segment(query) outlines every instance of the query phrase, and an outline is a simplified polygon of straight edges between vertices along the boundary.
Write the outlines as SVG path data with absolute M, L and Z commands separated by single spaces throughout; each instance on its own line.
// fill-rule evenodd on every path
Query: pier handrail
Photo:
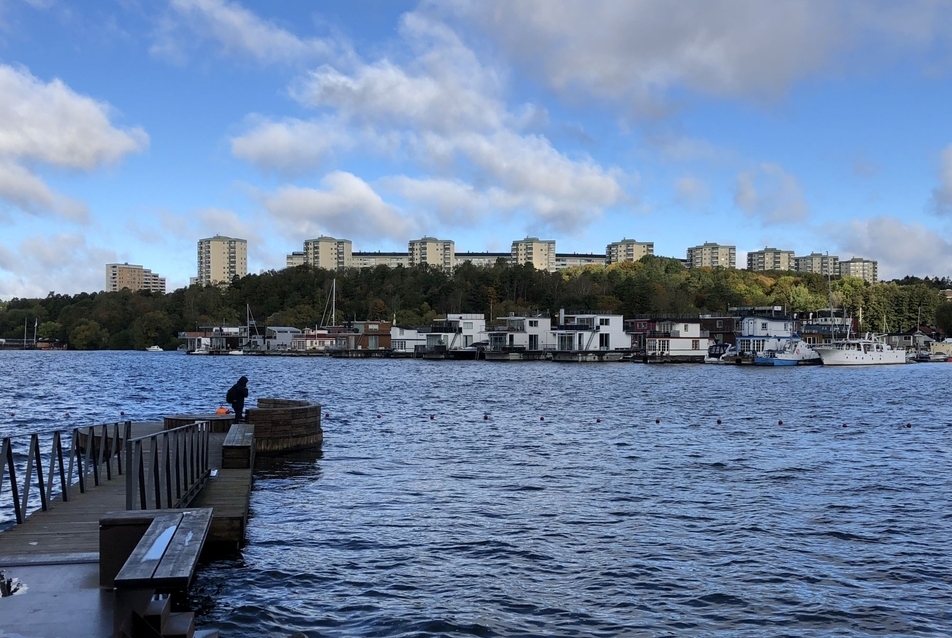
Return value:
M 111 481 L 114 473 L 113 466 L 115 462 L 115 475 L 123 475 L 123 466 L 120 427 L 124 438 L 128 438 L 132 422 L 127 421 L 122 424 L 118 423 L 79 427 L 71 431 L 69 449 L 63 446 L 63 430 L 52 431 L 48 457 L 43 454 L 39 433 L 4 437 L 0 446 L 0 495 L 3 491 L 4 474 L 9 473 L 10 490 L 17 524 L 22 524 L 29 513 L 29 496 L 35 478 L 39 493 L 41 510 L 48 511 L 55 496 L 60 496 L 65 503 L 72 497 L 72 487 L 77 484 L 81 493 L 86 493 L 90 473 L 97 487 L 103 478 Z M 14 457 L 14 440 L 28 438 L 29 442 L 24 472 L 20 475 Z M 60 489 L 56 495 L 52 492 L 58 474 Z M 44 476 L 43 461 L 48 459 L 48 473 Z M 82 439 L 85 434 L 85 445 Z
M 209 454 L 209 436 L 211 429 L 209 421 L 198 421 L 179 427 L 135 438 L 127 439 L 125 443 L 126 465 L 126 510 L 168 509 L 184 507 L 191 501 L 204 484 L 210 473 Z

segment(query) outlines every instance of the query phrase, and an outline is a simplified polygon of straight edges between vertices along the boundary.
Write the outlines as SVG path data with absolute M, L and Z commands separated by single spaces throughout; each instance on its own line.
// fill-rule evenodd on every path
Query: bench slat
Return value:
M 167 550 L 170 539 L 164 544 L 158 542 L 170 528 L 174 530 L 181 523 L 182 513 L 170 513 L 156 516 L 115 579 L 116 586 L 133 587 L 150 582 L 156 569 Z
M 152 580 L 153 586 L 157 588 L 186 588 L 194 574 L 202 548 L 212 522 L 212 509 L 201 509 L 183 513 L 181 520 L 164 557 L 155 570 Z

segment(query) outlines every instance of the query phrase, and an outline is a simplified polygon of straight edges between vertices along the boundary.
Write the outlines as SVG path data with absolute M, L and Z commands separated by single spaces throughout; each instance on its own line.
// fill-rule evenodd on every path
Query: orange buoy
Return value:
M 228 414 L 229 410 L 223 407 L 224 406 L 219 406 L 216 410 L 216 414 L 221 415 L 223 415 Z

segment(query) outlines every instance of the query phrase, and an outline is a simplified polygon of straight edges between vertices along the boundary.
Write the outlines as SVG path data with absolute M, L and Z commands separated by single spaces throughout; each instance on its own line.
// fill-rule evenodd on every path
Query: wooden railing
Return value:
M 126 510 L 140 510 L 178 508 L 186 506 L 203 486 L 209 475 L 209 444 L 210 424 L 206 421 L 198 421 L 194 423 L 125 441 L 127 472 L 126 479 Z
M 58 495 L 65 503 L 73 497 L 73 486 L 78 485 L 80 493 L 84 493 L 89 485 L 90 474 L 94 485 L 98 486 L 102 480 L 111 480 L 114 475 L 123 475 L 122 440 L 128 440 L 131 422 L 74 428 L 69 435 L 69 447 L 63 445 L 63 431 L 50 432 L 49 453 L 44 455 L 40 433 L 3 438 L 0 447 L 0 496 L 2 496 L 5 473 L 9 478 L 9 486 L 17 525 L 22 523 L 30 512 L 30 492 L 35 482 L 39 493 L 40 509 L 47 511 Z M 25 463 L 17 464 L 15 454 L 23 454 L 21 442 L 28 438 Z M 58 481 L 60 490 L 54 494 L 53 487 Z M 48 463 L 48 471 L 44 473 L 44 463 Z

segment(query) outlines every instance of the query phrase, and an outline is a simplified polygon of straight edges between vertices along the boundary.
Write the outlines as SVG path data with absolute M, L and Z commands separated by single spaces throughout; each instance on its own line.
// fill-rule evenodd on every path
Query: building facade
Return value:
M 286 256 L 286 268 L 293 268 L 299 266 L 305 265 L 305 257 L 304 252 L 293 252 Z
M 859 277 L 872 284 L 878 282 L 878 262 L 857 257 L 854 257 L 849 260 L 839 261 L 839 272 L 840 276 Z
M 377 266 L 384 265 L 392 268 L 401 267 L 407 267 L 409 264 L 409 254 L 404 252 L 395 252 L 391 253 L 379 252 L 356 252 L 352 254 L 352 266 L 356 268 L 373 268 Z
M 598 254 L 593 254 L 564 253 L 560 254 L 556 254 L 556 261 L 555 266 L 556 270 L 561 270 L 574 267 L 591 265 L 602 266 L 606 266 L 606 259 L 604 255 Z
M 106 292 L 116 292 L 123 289 L 128 289 L 132 291 L 145 290 L 164 294 L 166 290 L 166 279 L 139 265 L 125 264 L 106 264 Z
M 785 271 L 796 270 L 796 260 L 794 251 L 781 250 L 774 248 L 765 248 L 761 250 L 749 252 L 747 256 L 747 269 L 753 271 Z
M 691 247 L 687 249 L 687 255 L 685 264 L 689 268 L 709 267 L 713 268 L 717 267 L 732 268 L 736 267 L 736 246 L 721 245 L 711 242 L 706 242 L 699 246 Z
M 432 237 L 425 237 L 418 240 L 411 240 L 408 244 L 408 263 L 410 267 L 420 264 L 428 264 L 449 271 L 456 266 L 455 243 L 451 240 L 442 240 Z
M 839 274 L 839 257 L 815 252 L 807 256 L 795 258 L 795 270 L 802 272 L 811 272 L 827 276 Z
M 484 253 L 470 252 L 456 253 L 456 263 L 459 264 L 469 262 L 478 267 L 494 267 L 499 259 L 504 259 L 507 264 L 510 260 L 510 253 L 500 253 L 488 252 Z
M 516 265 L 531 264 L 536 270 L 556 271 L 556 240 L 542 240 L 532 237 L 528 237 L 522 240 L 513 241 L 511 246 L 510 263 Z
M 637 261 L 645 256 L 654 254 L 654 247 L 653 242 L 640 242 L 633 240 L 624 239 L 620 241 L 608 244 L 606 248 L 606 264 L 610 264 L 627 261 Z
M 316 268 L 320 268 L 328 270 L 337 270 L 352 266 L 352 241 L 345 239 L 337 239 L 332 237 L 322 236 L 318 238 L 306 240 L 303 245 L 304 263 Z
M 195 282 L 203 286 L 214 284 L 229 284 L 234 277 L 243 277 L 247 275 L 247 241 L 242 239 L 219 236 L 198 240 L 197 261 L 198 270 Z

